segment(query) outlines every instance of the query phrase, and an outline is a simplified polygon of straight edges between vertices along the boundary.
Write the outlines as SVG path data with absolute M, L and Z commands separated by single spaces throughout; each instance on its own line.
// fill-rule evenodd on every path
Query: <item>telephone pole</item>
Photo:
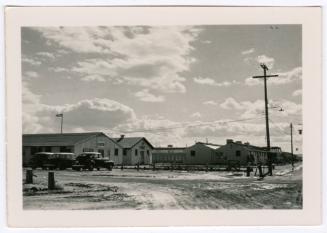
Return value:
M 264 89 L 265 107 L 265 115 L 266 131 L 267 149 L 269 173 L 269 175 L 272 175 L 272 159 L 270 153 L 270 140 L 269 123 L 269 119 L 268 104 L 267 85 L 267 78 L 272 77 L 278 77 L 278 75 L 267 75 L 268 68 L 264 63 L 260 64 L 260 65 L 263 70 L 263 76 L 253 76 L 253 78 L 263 78 L 264 82 Z
M 62 133 L 63 127 L 63 113 L 59 113 L 61 114 L 56 114 L 56 117 L 60 117 L 61 119 L 61 125 L 60 129 L 61 135 L 63 132 Z
M 294 161 L 293 146 L 293 127 L 292 123 L 290 123 L 290 127 L 291 139 L 291 157 L 292 171 L 294 171 Z

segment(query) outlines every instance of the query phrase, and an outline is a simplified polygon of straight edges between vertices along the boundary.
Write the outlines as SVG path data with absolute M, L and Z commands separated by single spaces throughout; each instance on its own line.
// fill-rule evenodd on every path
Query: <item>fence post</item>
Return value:
M 32 169 L 28 169 L 26 172 L 26 184 L 33 184 L 33 170 Z
M 55 189 L 55 185 L 54 172 L 48 172 L 48 190 L 53 190 Z
M 209 165 L 207 163 L 206 167 L 206 171 L 207 173 L 209 169 Z
M 137 171 L 139 171 L 139 163 L 137 163 Z
M 260 178 L 263 177 L 263 173 L 261 164 L 259 164 L 258 167 L 259 172 L 259 176 Z
M 153 171 L 155 171 L 156 170 L 155 163 L 153 163 Z
M 124 170 L 124 168 L 122 164 L 121 166 L 121 170 Z
M 248 165 L 246 169 L 246 176 L 249 177 L 250 177 L 251 169 L 252 168 Z

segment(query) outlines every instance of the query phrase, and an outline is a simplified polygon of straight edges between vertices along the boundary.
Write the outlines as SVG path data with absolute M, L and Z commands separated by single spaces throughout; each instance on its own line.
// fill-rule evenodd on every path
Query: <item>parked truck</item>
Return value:
M 76 157 L 71 169 L 79 171 L 84 170 L 88 170 L 92 171 L 94 169 L 100 170 L 100 168 L 105 168 L 111 171 L 114 165 L 114 162 L 104 157 L 101 153 L 95 152 L 83 152 L 83 153 Z

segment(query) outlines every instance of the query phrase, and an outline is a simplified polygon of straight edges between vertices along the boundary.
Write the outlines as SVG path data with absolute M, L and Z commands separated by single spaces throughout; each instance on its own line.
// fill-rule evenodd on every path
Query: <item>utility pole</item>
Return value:
M 290 123 L 290 127 L 291 139 L 291 157 L 292 171 L 294 171 L 294 161 L 293 146 L 293 127 L 292 123 Z
M 264 88 L 265 106 L 265 112 L 266 130 L 267 149 L 269 175 L 272 175 L 272 159 L 270 153 L 270 140 L 269 123 L 269 119 L 268 104 L 267 85 L 267 78 L 272 77 L 278 77 L 278 75 L 267 75 L 268 68 L 264 63 L 260 64 L 260 65 L 263 70 L 264 75 L 262 76 L 253 76 L 253 78 L 263 78 L 264 82 Z
M 60 131 L 62 135 L 63 131 L 62 133 L 63 127 L 63 113 L 59 114 L 56 114 L 56 117 L 60 117 L 61 119 L 61 126 Z

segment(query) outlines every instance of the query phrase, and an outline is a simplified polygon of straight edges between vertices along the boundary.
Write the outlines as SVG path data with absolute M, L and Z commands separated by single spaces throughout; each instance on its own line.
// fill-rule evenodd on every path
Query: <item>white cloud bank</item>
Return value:
M 230 86 L 234 84 L 238 84 L 239 83 L 235 80 L 231 81 L 217 82 L 215 80 L 210 78 L 196 77 L 197 78 L 193 78 L 194 82 L 198 84 L 204 85 L 215 86 L 222 87 L 226 87 Z
M 130 85 L 136 85 L 159 91 L 165 93 L 170 93 L 175 92 L 182 93 L 186 91 L 184 84 L 185 79 L 180 73 L 189 70 L 190 64 L 196 60 L 189 55 L 194 48 L 190 44 L 197 39 L 201 30 L 199 28 L 186 26 L 168 27 L 58 27 L 36 28 L 47 40 L 73 52 L 83 54 L 99 54 L 98 58 L 89 58 L 79 62 L 71 69 L 85 81 L 112 81 L 117 79 Z

